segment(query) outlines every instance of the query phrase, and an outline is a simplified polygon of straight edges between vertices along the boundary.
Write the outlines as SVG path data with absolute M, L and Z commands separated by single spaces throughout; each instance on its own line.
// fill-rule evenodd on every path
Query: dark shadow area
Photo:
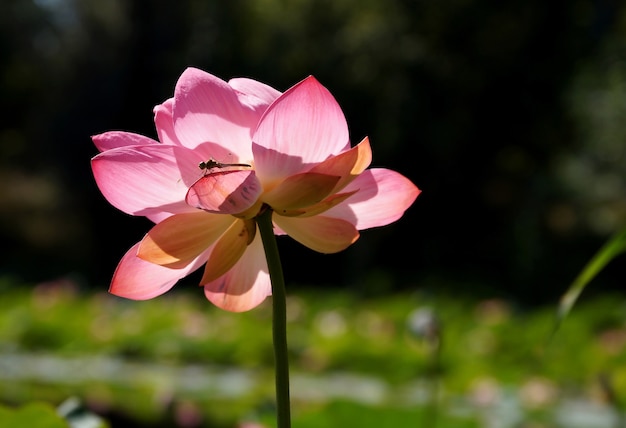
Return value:
M 424 191 L 400 221 L 382 229 L 362 231 L 360 241 L 343 253 L 330 256 L 316 254 L 285 237 L 280 242 L 288 282 L 319 287 L 346 287 L 365 294 L 415 287 L 434 278 L 450 284 L 469 284 L 531 305 L 556 299 L 610 234 L 624 226 L 626 177 L 624 93 L 621 85 L 626 84 L 624 6 L 615 0 L 551 2 L 539 0 L 426 2 L 422 1 L 304 1 L 295 6 L 282 2 L 218 1 L 166 2 L 70 0 L 34 1 L 6 0 L 0 21 L 1 95 L 6 107 L 0 121 L 0 236 L 5 250 L 0 272 L 33 283 L 67 275 L 81 277 L 87 286 L 104 289 L 123 253 L 150 228 L 149 220 L 129 217 L 108 205 L 95 186 L 88 160 L 98 152 L 88 137 L 111 129 L 127 130 L 156 138 L 151 108 L 172 96 L 176 80 L 186 66 L 196 66 L 225 79 L 245 75 L 283 91 L 311 73 L 334 94 L 346 115 L 354 144 L 369 134 L 374 154 L 373 166 L 384 166 L 403 173 Z M 596 291 L 622 287 L 626 264 L 614 263 L 597 279 Z

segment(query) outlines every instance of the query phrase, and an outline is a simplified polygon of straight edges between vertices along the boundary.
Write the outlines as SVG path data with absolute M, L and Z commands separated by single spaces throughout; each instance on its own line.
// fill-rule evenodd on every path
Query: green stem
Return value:
M 272 287 L 273 311 L 273 340 L 275 360 L 275 371 L 277 418 L 277 428 L 291 428 L 290 415 L 289 378 L 288 353 L 286 331 L 286 294 L 285 283 L 276 240 L 273 229 L 272 220 L 272 210 L 268 208 L 256 218 L 261 236 L 268 265 Z

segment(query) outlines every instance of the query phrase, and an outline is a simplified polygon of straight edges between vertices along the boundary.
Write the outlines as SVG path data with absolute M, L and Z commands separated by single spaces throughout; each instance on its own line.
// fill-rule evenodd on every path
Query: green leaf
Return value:
M 610 239 L 592 258 L 582 270 L 570 286 L 565 294 L 561 297 L 557 313 L 557 318 L 555 327 L 553 333 L 558 329 L 561 323 L 571 310 L 580 295 L 588 283 L 613 259 L 626 250 L 626 227 Z
M 5 427 L 18 427 L 41 428 L 69 428 L 68 424 L 62 417 L 58 415 L 54 407 L 43 403 L 30 403 L 16 409 L 12 409 L 7 407 L 0 407 L 0 426 Z

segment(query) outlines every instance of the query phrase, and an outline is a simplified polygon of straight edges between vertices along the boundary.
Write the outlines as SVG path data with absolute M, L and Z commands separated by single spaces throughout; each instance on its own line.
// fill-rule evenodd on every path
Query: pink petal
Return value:
M 300 243 L 318 252 L 327 254 L 342 251 L 357 240 L 359 236 L 358 230 L 349 222 L 341 219 L 328 217 L 319 215 L 312 217 L 283 217 L 275 215 L 273 217 L 274 222 L 283 231 Z
M 386 225 L 399 219 L 403 214 L 413 203 L 421 191 L 408 179 L 395 171 L 384 169 L 368 169 L 342 190 L 346 192 L 356 190 L 359 191 L 344 202 L 334 207 L 324 213 L 325 216 L 340 218 L 353 223 L 359 230 Z
M 267 296 L 271 295 L 271 284 L 260 234 L 256 234 L 255 238 L 243 255 L 230 271 L 221 277 L 205 285 L 205 295 L 215 305 L 228 311 L 239 312 L 247 311 L 254 308 L 264 301 Z
M 210 214 L 203 211 L 194 210 L 193 212 L 174 215 L 155 225 L 146 235 L 140 243 L 137 257 L 152 263 L 173 268 L 183 268 L 209 247 L 215 243 L 222 234 L 227 231 L 232 224 L 237 221 L 234 217 Z
M 183 269 L 171 269 L 147 262 L 136 257 L 139 244 L 135 244 L 124 256 L 118 265 L 113 277 L 109 292 L 120 297 L 137 300 L 146 300 L 160 295 L 171 289 L 176 283 L 180 279 L 199 268 L 206 261 L 207 253 L 201 255 L 193 262 Z
M 273 209 L 278 212 L 285 210 L 292 210 L 307 207 L 319 203 L 328 196 L 335 186 L 340 177 L 336 176 L 307 172 L 290 176 L 270 191 L 264 194 L 262 199 Z
M 243 96 L 247 96 L 250 103 L 256 107 L 261 115 L 273 101 L 281 95 L 281 92 L 275 89 L 270 86 L 252 79 L 246 78 L 234 78 L 229 80 L 228 84 Z M 257 98 L 256 103 L 251 97 Z
M 158 144 L 158 142 L 148 137 L 135 133 L 120 131 L 111 131 L 92 136 L 92 140 L 100 152 L 105 152 L 104 151 L 127 146 L 137 146 Z
M 292 175 L 305 171 L 306 167 L 324 160 L 330 156 L 341 152 L 349 142 L 348 127 L 342 111 L 330 92 L 313 77 L 309 77 L 288 90 L 270 106 L 261 120 L 253 136 L 253 149 L 256 171 L 262 179 L 271 181 L 275 179 Z
M 210 212 L 220 214 L 236 214 L 241 213 L 256 204 L 263 189 L 253 170 L 232 170 L 230 171 L 220 171 L 209 173 L 200 178 L 190 187 L 186 196 L 186 201 L 190 206 Z
M 160 213 L 156 213 L 145 216 L 154 223 L 158 223 L 173 215 L 175 215 L 171 213 L 161 212 Z
M 370 165 L 372 158 L 372 152 L 368 137 L 365 137 L 358 145 L 352 148 L 322 162 L 313 167 L 309 172 L 339 176 L 341 178 L 336 185 L 334 191 L 338 191 L 342 189 L 364 171 Z
M 217 279 L 226 273 L 232 268 L 245 252 L 248 246 L 253 240 L 256 234 L 256 224 L 254 220 L 239 220 L 234 222 L 231 226 L 220 238 L 213 248 L 206 264 L 204 274 L 201 280 L 201 284 L 206 284 Z
M 175 133 L 172 112 L 174 99 L 170 98 L 163 103 L 154 107 L 153 111 L 155 116 L 154 119 L 160 142 L 164 144 L 181 145 L 179 140 Z
M 343 202 L 357 192 L 355 189 L 354 191 L 346 193 L 337 193 L 316 204 L 307 207 L 291 210 L 283 210 L 275 211 L 277 215 L 292 217 L 309 217 L 321 214 L 333 207 Z M 283 233 L 275 233 L 279 235 Z
M 259 107 L 259 101 L 255 96 L 251 100 L 236 91 L 224 81 L 203 71 L 193 68 L 188 68 L 183 72 L 176 85 L 173 110 L 174 129 L 178 138 L 186 147 L 193 148 L 204 142 L 213 142 L 229 148 L 240 158 L 251 158 L 251 131 L 257 124 L 264 109 Z
M 196 180 L 201 173 L 196 155 L 191 151 L 182 147 L 155 144 L 148 146 L 130 146 L 109 150 L 98 155 L 92 159 L 92 168 L 97 185 L 106 199 L 115 207 L 129 214 L 135 215 L 148 216 L 164 212 L 175 213 L 193 211 L 184 201 L 188 186 Z

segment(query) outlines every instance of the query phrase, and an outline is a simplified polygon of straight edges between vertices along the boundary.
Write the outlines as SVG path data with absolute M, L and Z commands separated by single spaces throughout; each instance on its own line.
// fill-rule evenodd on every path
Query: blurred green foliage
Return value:
M 12 409 L 0 406 L 0 425 L 6 427 L 21 427 L 44 428 L 69 428 L 69 426 L 56 412 L 54 408 L 47 404 L 39 403 L 30 403 L 18 409 Z
M 586 299 L 569 316 L 556 337 L 549 341 L 554 315 L 554 306 L 527 310 L 501 299 L 477 299 L 468 294 L 451 294 L 432 290 L 365 300 L 344 292 L 321 292 L 311 289 L 290 294 L 288 327 L 294 415 L 295 426 L 342 426 L 344 416 L 364 419 L 358 426 L 390 426 L 402 416 L 415 421 L 437 419 L 442 426 L 487 426 L 486 418 L 501 418 L 502 427 L 532 421 L 572 427 L 559 421 L 559 411 L 574 400 L 603 411 L 604 418 L 615 417 L 626 393 L 626 301 L 623 296 Z M 0 401 L 16 404 L 40 399 L 58 404 L 70 396 L 79 396 L 92 410 L 114 420 L 121 417 L 148 426 L 184 426 L 181 417 L 204 422 L 208 426 L 232 426 L 237 420 L 250 419 L 271 424 L 273 396 L 271 330 L 271 309 L 269 303 L 244 314 L 232 314 L 212 308 L 198 293 L 190 294 L 181 290 L 148 302 L 131 302 L 102 293 L 86 295 L 70 282 L 39 285 L 30 291 L 6 290 L 0 300 L 0 354 L 1 378 Z M 433 314 L 438 326 L 433 336 L 425 336 L 409 322 L 417 312 Z

